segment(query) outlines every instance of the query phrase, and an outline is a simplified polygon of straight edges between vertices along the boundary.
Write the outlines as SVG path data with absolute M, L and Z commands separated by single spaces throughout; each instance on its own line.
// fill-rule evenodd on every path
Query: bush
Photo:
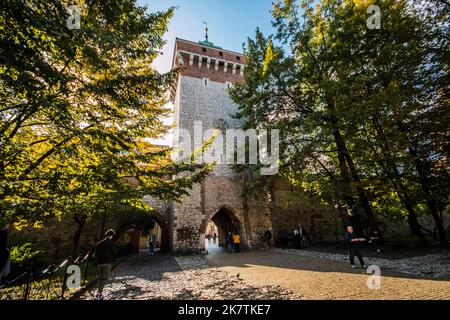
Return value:
M 12 247 L 10 253 L 10 257 L 11 263 L 12 263 L 21 267 L 25 266 L 26 265 L 36 259 L 42 252 L 39 250 L 35 249 L 31 243 L 26 243 L 21 245 Z

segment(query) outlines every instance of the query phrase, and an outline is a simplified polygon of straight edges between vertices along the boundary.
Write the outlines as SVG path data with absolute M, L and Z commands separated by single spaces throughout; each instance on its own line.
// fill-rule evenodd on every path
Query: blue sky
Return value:
M 170 70 L 173 47 L 175 38 L 177 37 L 193 41 L 197 41 L 204 40 L 204 27 L 203 22 L 207 22 L 209 30 L 209 40 L 225 49 L 240 52 L 242 52 L 242 45 L 246 40 L 248 36 L 253 37 L 256 27 L 260 27 L 261 31 L 265 34 L 269 34 L 274 30 L 271 24 L 272 18 L 270 12 L 272 8 L 272 2 L 277 0 L 138 0 L 139 5 L 147 5 L 150 12 L 165 10 L 172 6 L 178 7 L 169 25 L 169 29 L 165 36 L 167 43 L 162 50 L 164 54 L 157 59 L 154 65 L 157 70 L 161 72 L 166 72 Z
M 254 37 L 254 33 L 257 26 L 266 35 L 274 32 L 271 22 L 272 18 L 270 12 L 273 0 L 138 0 L 139 5 L 147 5 L 149 12 L 165 10 L 172 6 L 178 7 L 171 20 L 164 38 L 167 42 L 162 51 L 162 55 L 157 58 L 153 65 L 159 72 L 164 73 L 170 71 L 175 38 L 181 38 L 197 42 L 204 39 L 204 22 L 208 23 L 210 41 L 224 49 L 242 52 L 242 44 L 246 42 L 248 37 Z M 153 144 L 172 145 L 172 135 L 169 134 L 159 139 L 150 139 Z M 173 118 L 165 119 L 165 124 L 172 124 Z

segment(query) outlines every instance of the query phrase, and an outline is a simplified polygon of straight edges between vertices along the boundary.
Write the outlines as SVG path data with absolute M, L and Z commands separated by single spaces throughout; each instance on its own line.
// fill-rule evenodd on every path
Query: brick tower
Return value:
M 243 247 L 253 247 L 257 246 L 263 232 L 268 229 L 272 229 L 269 207 L 264 196 L 258 204 L 248 199 L 243 193 L 243 178 L 226 164 L 215 166 L 212 173 L 201 183 L 195 186 L 188 196 L 184 197 L 181 203 L 174 203 L 171 210 L 170 233 L 172 252 L 197 252 L 205 248 L 205 235 L 207 224 L 211 221 L 215 223 L 218 230 L 219 244 L 223 246 L 226 232 L 239 232 Z M 206 40 L 198 43 L 176 38 L 173 59 L 173 68 L 182 68 L 177 82 L 171 93 L 171 98 L 174 104 L 174 122 L 177 129 L 188 130 L 194 138 L 194 122 L 201 122 L 201 132 L 212 129 L 240 128 L 241 122 L 231 116 L 237 111 L 237 107 L 231 100 L 228 93 L 228 88 L 237 82 L 244 81 L 245 56 L 239 53 L 223 49 Z M 180 138 L 177 132 L 174 136 L 174 148 L 178 145 Z M 196 147 L 192 140 L 192 148 Z

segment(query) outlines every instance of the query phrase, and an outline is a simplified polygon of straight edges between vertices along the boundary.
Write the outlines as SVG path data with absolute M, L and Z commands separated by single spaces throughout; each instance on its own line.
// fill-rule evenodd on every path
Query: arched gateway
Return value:
M 226 236 L 228 232 L 239 233 L 242 237 L 243 230 L 242 225 L 239 219 L 236 215 L 231 207 L 224 205 L 216 212 L 212 216 L 206 223 L 202 228 L 201 233 L 206 235 L 206 229 L 208 222 L 211 222 L 217 227 L 218 245 L 223 248 L 226 244 L 225 243 Z

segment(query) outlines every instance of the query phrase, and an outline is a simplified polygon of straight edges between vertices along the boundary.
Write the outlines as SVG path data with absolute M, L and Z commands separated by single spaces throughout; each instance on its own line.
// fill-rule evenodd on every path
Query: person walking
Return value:
M 0 230 L 0 282 L 9 275 L 10 271 L 10 253 L 7 247 L 7 237 L 8 235 L 6 230 Z
M 114 243 L 112 239 L 114 238 L 116 234 L 114 230 L 110 229 L 105 234 L 105 238 L 96 244 L 94 256 L 96 262 L 99 275 L 98 290 L 95 298 L 98 300 L 104 300 L 103 291 L 105 286 L 109 278 L 114 260 L 115 260 L 115 254 L 116 252 Z
M 217 241 L 217 235 L 215 232 L 213 235 L 213 244 L 215 245 Z
M 148 241 L 149 253 L 149 255 L 154 255 L 154 249 L 156 244 L 157 238 L 158 237 L 154 234 L 151 234 Z
M 265 231 L 264 236 L 264 240 L 267 245 L 269 249 L 272 249 L 272 232 L 270 230 L 266 230 L 268 231 Z
M 353 227 L 351 226 L 347 226 L 347 231 L 344 236 L 347 242 L 349 254 L 350 262 L 352 268 L 355 268 L 354 261 L 355 254 L 357 256 L 361 266 L 362 268 L 366 267 L 361 253 L 359 247 L 360 242 L 366 240 L 362 238 L 358 238 L 354 232 Z
M 240 243 L 241 241 L 240 236 L 236 231 L 233 236 L 233 244 L 235 253 L 239 253 L 240 251 Z
M 228 232 L 225 239 L 226 244 L 228 253 L 232 253 L 233 251 L 233 237 L 232 232 Z

